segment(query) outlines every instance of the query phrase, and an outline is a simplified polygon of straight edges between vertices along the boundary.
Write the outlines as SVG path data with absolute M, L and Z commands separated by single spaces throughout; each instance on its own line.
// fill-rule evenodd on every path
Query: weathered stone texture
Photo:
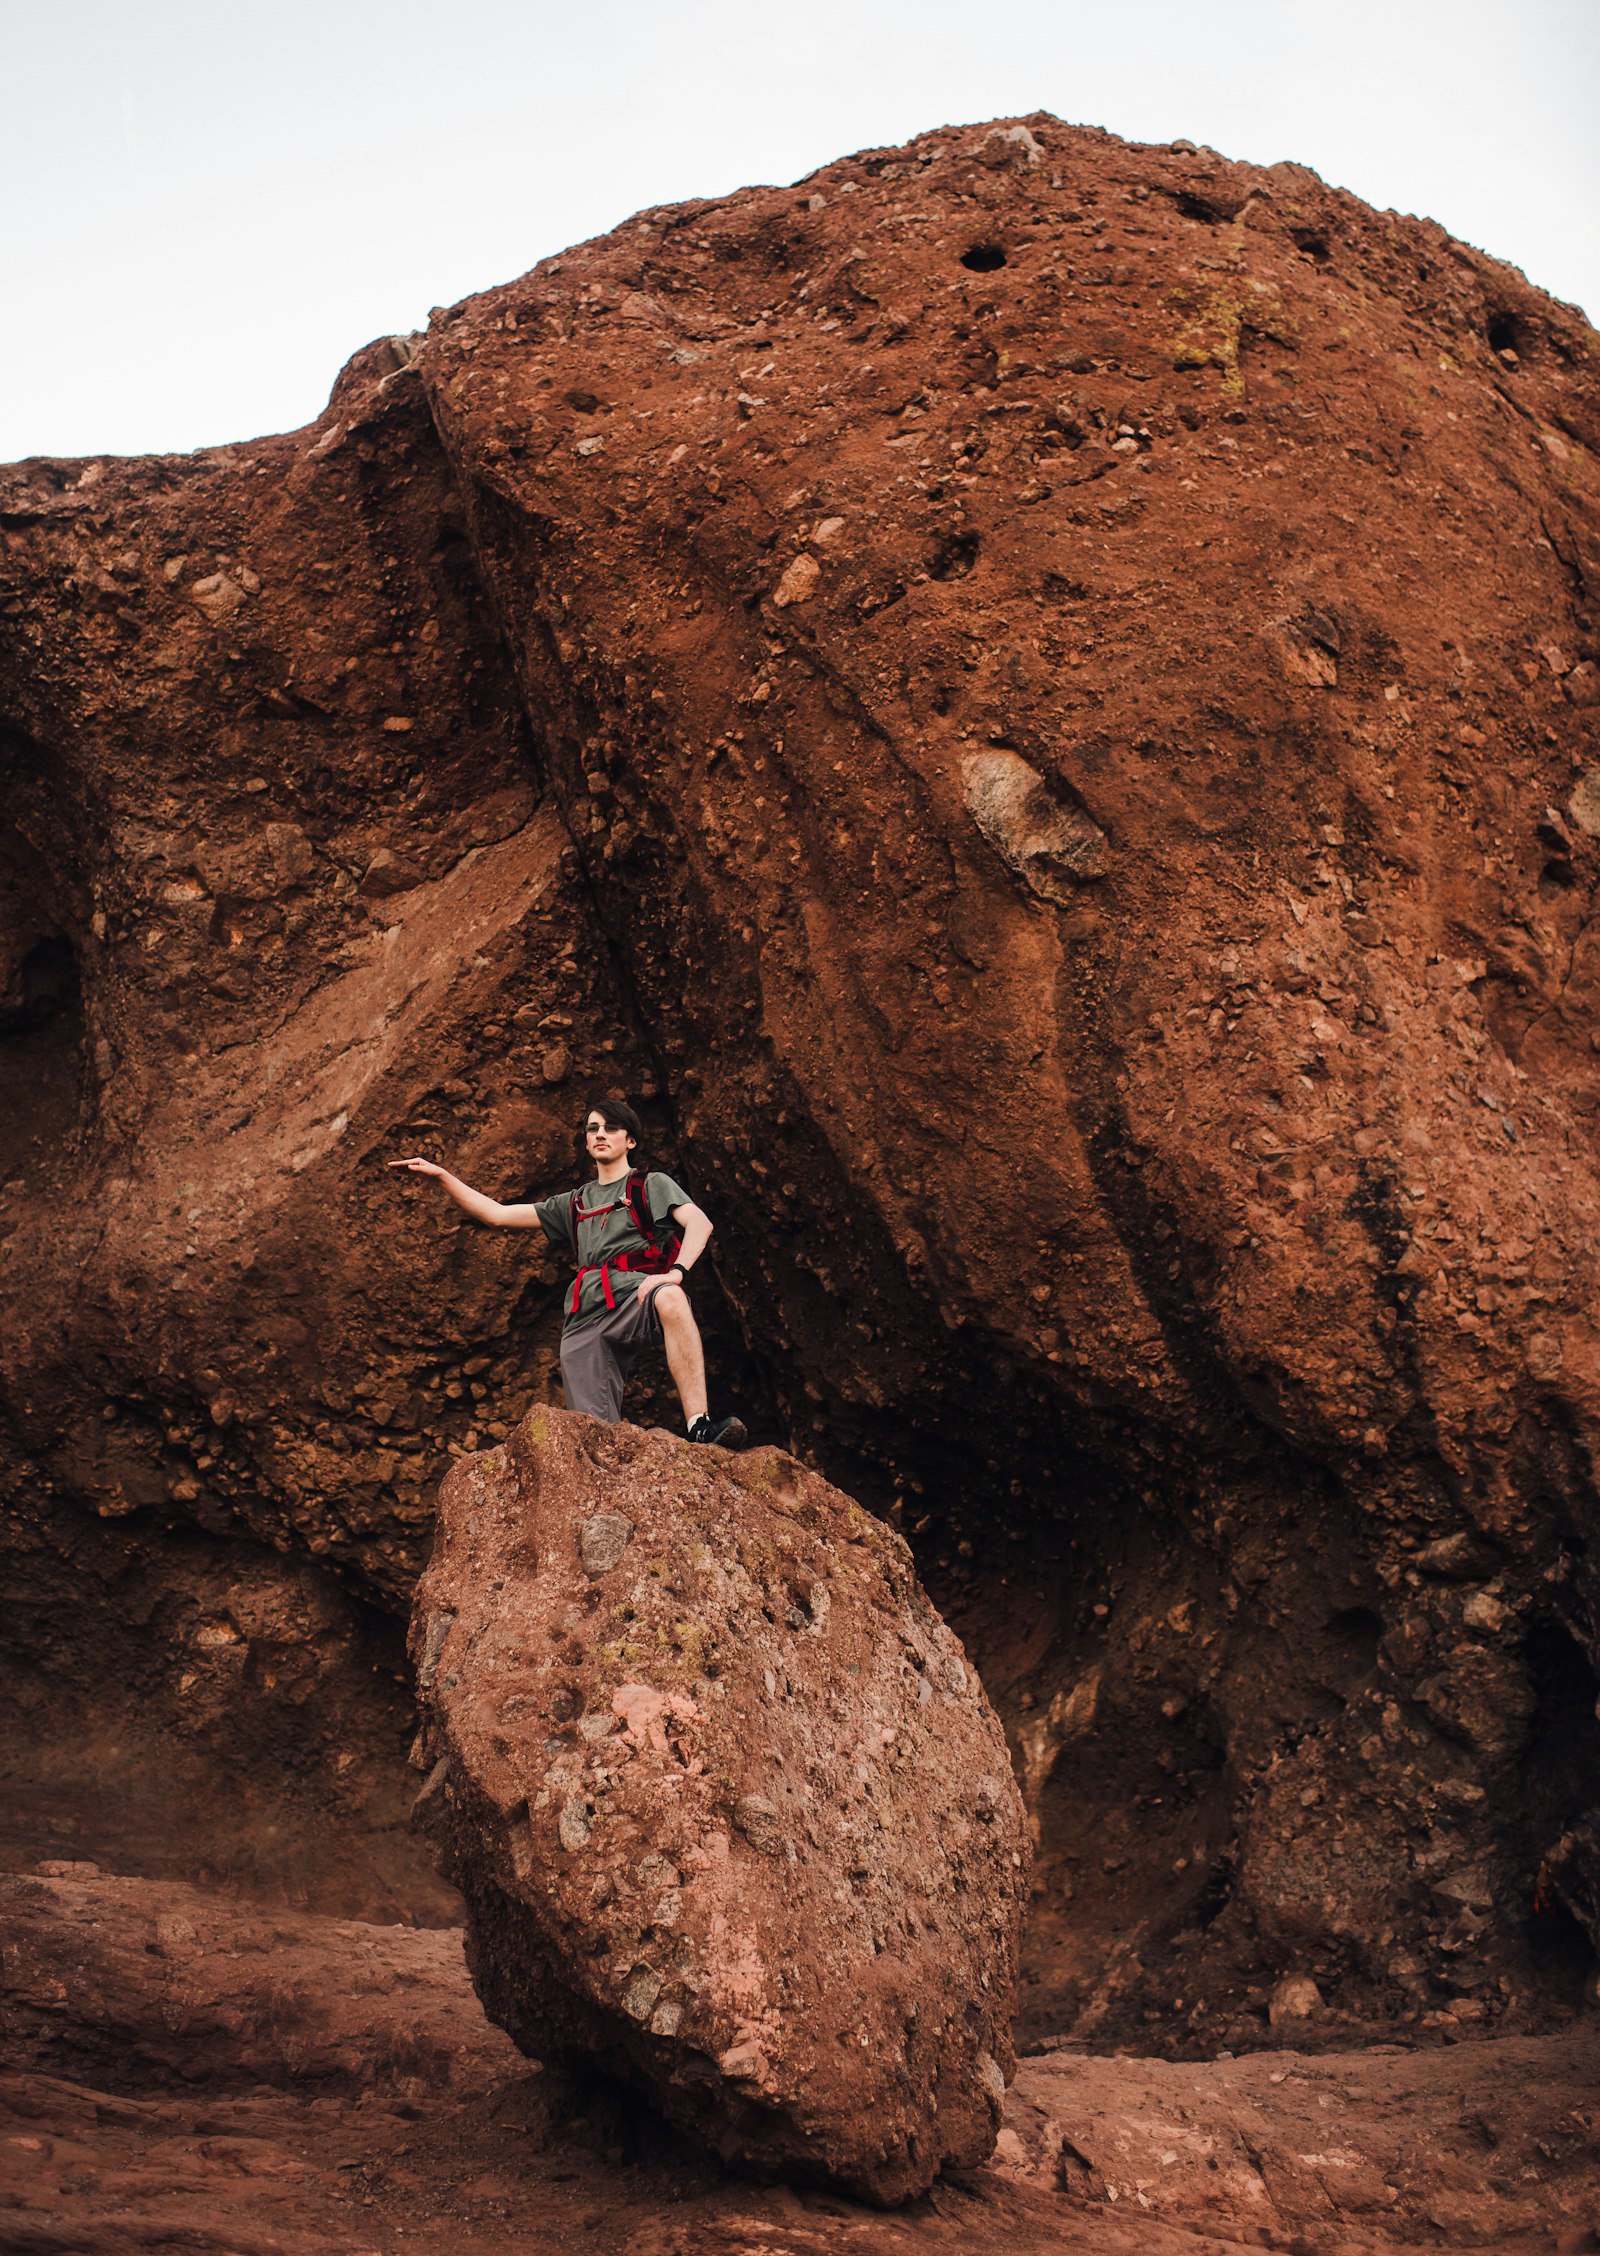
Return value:
M 924 2190 L 944 2163 L 975 2166 L 991 2153 L 1010 2069 L 1017 1941 L 1027 1876 L 1027 1833 L 1002 1730 L 958 1644 L 924 1597 L 902 1539 L 793 1460 L 772 1449 L 741 1456 L 558 1412 L 534 1411 L 505 1448 L 465 1461 L 444 1484 L 435 1554 L 418 1590 L 412 1638 L 424 1719 L 417 1760 L 428 1774 L 418 1810 L 469 1908 L 468 1959 L 484 2006 L 534 2056 L 571 2046 L 634 2079 L 731 2162 L 834 2180 L 882 2202 Z

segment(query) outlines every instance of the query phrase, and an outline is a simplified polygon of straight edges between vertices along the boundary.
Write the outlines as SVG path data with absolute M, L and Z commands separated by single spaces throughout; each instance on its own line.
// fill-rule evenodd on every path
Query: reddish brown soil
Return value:
M 1596 876 L 1600 876 L 1600 357 L 1584 320 L 1431 225 L 1374 213 L 1301 170 L 1123 144 L 1043 117 L 848 158 L 799 186 L 650 214 L 353 361 L 311 429 L 180 459 L 20 465 L 0 473 L 0 1577 L 13 1858 L 60 1835 L 124 1871 L 206 1871 L 333 1914 L 454 1916 L 400 1830 L 409 1699 L 397 1637 L 447 1463 L 554 1393 L 555 1281 L 524 1237 L 474 1231 L 381 1162 L 421 1147 L 503 1194 L 570 1180 L 573 1117 L 592 1086 L 638 1095 L 660 1156 L 718 1217 L 713 1363 L 756 1424 L 903 1526 L 1004 1721 L 1039 1838 L 1020 2035 L 1186 2055 L 1265 2044 L 1295 1998 L 1316 2044 L 1558 2030 L 1587 2009 L 1600 1916 L 1600 1586 L 1595 1583 Z
M 590 2244 L 639 2256 L 917 2255 L 918 2251 L 1188 2256 L 1256 2247 L 1314 2256 L 1374 2256 L 1401 2248 L 1543 2252 L 1596 2246 L 1594 2039 L 1495 2040 L 1417 2054 L 1386 2047 L 1333 2058 L 1289 2052 L 1196 2066 L 1056 2054 L 1022 2061 L 994 2165 L 944 2182 L 894 2217 L 834 2193 L 734 2180 L 619 2088 L 530 2067 L 480 2018 L 454 1933 L 429 1935 L 280 1913 L 264 1918 L 205 1891 L 106 1878 L 85 1867 L 5 1884 L 9 1992 L 3 2021 L 8 2069 L 0 2078 L 0 2248 L 42 2256 L 120 2256 L 138 2250 L 356 2256 L 405 2249 L 520 2256 Z

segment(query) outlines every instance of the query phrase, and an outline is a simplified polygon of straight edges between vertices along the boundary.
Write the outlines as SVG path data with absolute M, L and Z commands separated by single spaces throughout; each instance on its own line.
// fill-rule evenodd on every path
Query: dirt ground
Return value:
M 522 2058 L 482 2017 L 465 1972 L 458 1931 L 344 1921 L 180 1883 L 107 1873 L 85 1858 L 47 1858 L 0 1881 L 5 1980 L 0 2012 L 0 2250 L 74 2256 L 216 2251 L 216 2256 L 388 2256 L 405 2247 L 518 2256 L 590 2246 L 642 2256 L 810 2256 L 811 2251 L 1079 2251 L 1148 2256 L 1251 2247 L 1333 2256 L 1393 2249 L 1577 2250 L 1600 2247 L 1599 2029 L 1588 2017 L 1563 2036 L 1323 2053 L 1278 2050 L 1196 2064 L 1048 2049 L 1022 2059 L 994 2161 L 889 2214 L 832 2193 L 732 2178 L 621 2087 Z

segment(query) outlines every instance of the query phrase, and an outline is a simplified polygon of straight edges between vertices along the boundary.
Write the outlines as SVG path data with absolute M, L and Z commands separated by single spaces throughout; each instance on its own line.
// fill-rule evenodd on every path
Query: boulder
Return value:
M 502 1448 L 463 1459 L 442 1486 L 435 1553 L 418 1591 L 411 1639 L 424 1715 L 418 1760 L 430 1766 L 418 1813 L 468 1906 L 468 1961 L 485 2010 L 530 2054 L 575 2049 L 652 2092 L 666 2114 L 739 2166 L 834 2181 L 885 2205 L 922 2191 L 943 2165 L 975 2166 L 992 2152 L 1013 2060 L 1009 2030 L 1029 1853 L 1002 1730 L 956 1639 L 926 1599 L 900 1536 L 775 1448 L 735 1457 L 666 1434 L 536 1410 Z

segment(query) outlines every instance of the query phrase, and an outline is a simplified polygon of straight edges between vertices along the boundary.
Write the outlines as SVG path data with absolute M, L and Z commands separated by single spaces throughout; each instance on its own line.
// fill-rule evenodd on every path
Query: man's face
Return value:
M 625 1155 L 626 1151 L 632 1147 L 633 1140 L 624 1127 L 608 1125 L 603 1115 L 596 1111 L 589 1114 L 586 1124 L 586 1144 L 589 1155 L 598 1162 L 604 1163 Z

